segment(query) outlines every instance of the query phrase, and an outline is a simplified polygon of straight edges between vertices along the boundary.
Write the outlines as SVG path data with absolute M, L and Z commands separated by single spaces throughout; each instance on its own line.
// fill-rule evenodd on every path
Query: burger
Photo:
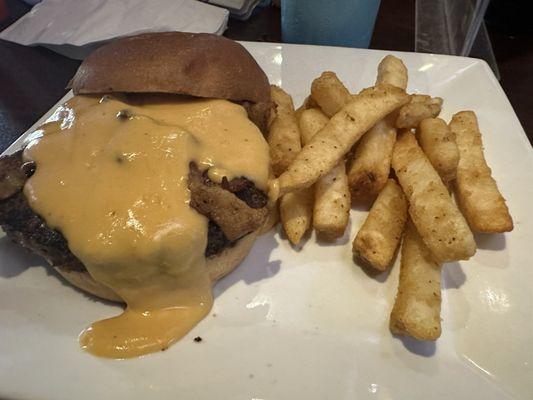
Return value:
M 0 158 L 0 225 L 10 238 L 43 257 L 71 284 L 95 296 L 125 304 L 124 312 L 116 317 L 95 322 L 79 336 L 80 345 L 92 354 L 112 358 L 129 358 L 165 349 L 192 329 L 209 311 L 212 305 L 212 284 L 235 268 L 245 257 L 268 218 L 269 202 L 266 194 L 270 170 L 268 146 L 263 135 L 271 111 L 270 90 L 267 77 L 249 53 L 238 43 L 215 35 L 172 32 L 139 35 L 120 39 L 98 48 L 82 63 L 70 84 L 75 96 L 58 107 L 47 121 L 30 134 L 22 151 Z

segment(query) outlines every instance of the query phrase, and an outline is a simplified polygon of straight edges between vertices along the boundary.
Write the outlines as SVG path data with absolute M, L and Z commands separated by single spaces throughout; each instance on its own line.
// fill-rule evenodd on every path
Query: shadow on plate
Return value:
M 116 305 L 117 303 L 105 300 L 87 293 L 84 291 L 72 285 L 59 274 L 55 270 L 45 259 L 40 256 L 33 253 L 29 250 L 11 241 L 8 237 L 5 236 L 0 239 L 0 257 L 2 261 L 0 265 L 0 278 L 15 278 L 30 268 L 44 268 L 47 275 L 53 277 L 61 282 L 61 284 L 77 292 L 87 299 L 91 301 L 112 305 Z
M 216 283 L 213 292 L 215 298 L 222 294 L 229 288 L 238 282 L 243 281 L 248 285 L 266 279 L 271 278 L 279 272 L 281 264 L 281 260 L 270 260 L 270 256 L 272 252 L 279 245 L 275 236 L 271 231 L 259 237 L 244 262 L 233 271 Z
M 463 286 L 466 281 L 466 276 L 459 262 L 445 263 L 442 268 L 442 289 L 458 289 Z
M 436 341 L 426 341 L 418 340 L 408 336 L 400 336 L 394 335 L 395 338 L 401 341 L 405 348 L 410 352 L 417 355 L 428 358 L 433 356 L 436 352 Z
M 380 283 L 385 283 L 392 269 L 392 265 L 384 271 L 380 271 L 371 267 L 354 256 L 353 259 L 354 263 L 370 278 Z M 391 263 L 394 264 L 394 261 Z
M 506 241 L 505 234 L 502 233 L 498 234 L 479 233 L 475 233 L 474 235 L 477 246 L 480 249 L 497 251 L 502 250 L 506 248 Z
M 10 278 L 18 276 L 28 269 L 33 267 L 45 265 L 46 261 L 41 257 L 36 255 L 24 248 L 11 241 L 8 237 L 5 236 L 0 239 L 0 254 L 2 261 L 0 265 L 0 277 L 5 278 Z

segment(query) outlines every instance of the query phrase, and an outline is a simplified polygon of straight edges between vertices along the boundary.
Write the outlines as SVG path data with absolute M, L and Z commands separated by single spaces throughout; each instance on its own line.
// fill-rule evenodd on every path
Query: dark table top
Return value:
M 79 61 L 72 60 L 40 47 L 26 47 L 0 40 L 0 151 L 2 151 L 60 99 L 66 92 L 65 87 L 79 65 Z M 533 37 L 526 34 L 520 36 L 501 33 L 494 29 L 489 29 L 501 76 L 501 83 L 513 106 L 531 142 L 533 142 L 533 115 L 530 111 L 533 106 L 532 90 L 533 86 Z M 406 51 L 414 51 L 414 0 L 382 0 L 370 48 Z M 268 7 L 245 22 L 230 20 L 225 36 L 238 40 L 243 40 L 277 42 L 281 42 L 280 13 L 278 8 Z M 19 0 L 6 0 L 9 16 L 0 22 L 0 31 L 22 16 L 31 8 Z

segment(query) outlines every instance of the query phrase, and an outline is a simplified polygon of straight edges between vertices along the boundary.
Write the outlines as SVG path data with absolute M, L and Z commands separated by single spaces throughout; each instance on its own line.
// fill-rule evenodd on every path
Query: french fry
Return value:
M 270 148 L 271 164 L 275 176 L 282 174 L 292 162 L 301 148 L 300 135 L 291 96 L 286 93 L 279 87 L 272 85 L 271 90 L 272 101 L 276 104 L 276 115 L 269 128 L 268 141 Z
M 390 317 L 390 329 L 395 334 L 408 335 L 420 340 L 435 340 L 440 337 L 441 329 L 440 311 L 441 307 L 441 290 L 440 286 L 441 276 L 441 267 L 423 241 L 413 224 L 409 221 L 404 235 L 401 253 L 401 261 L 399 283 L 396 299 Z
M 302 113 L 306 110 L 303 104 L 300 107 L 295 110 L 294 114 L 296 121 L 299 121 Z
M 329 122 L 329 118 L 318 108 L 310 108 L 305 110 L 301 113 L 299 121 L 299 125 L 301 136 L 301 140 L 303 145 L 308 144 L 318 131 L 319 131 Z
M 397 127 L 406 129 L 417 128 L 419 124 L 423 119 L 430 118 L 435 118 L 439 115 L 442 108 L 443 99 L 438 97 L 432 98 L 426 95 L 412 95 L 412 101 L 400 108 L 396 122 Z
M 274 196 L 309 187 L 321 177 L 327 174 L 342 158 L 368 129 L 385 116 L 408 102 L 410 97 L 401 89 L 390 85 L 380 85 L 359 95 L 355 100 L 349 103 L 333 116 L 325 127 L 313 137 L 297 156 L 289 167 L 278 179 L 271 181 L 270 188 L 270 194 Z
M 311 96 L 316 102 L 327 116 L 331 117 L 341 110 L 345 105 L 351 101 L 351 96 L 348 90 L 338 78 L 334 72 L 327 71 L 322 73 L 320 77 L 315 79 L 312 83 L 311 90 Z
M 263 225 L 260 229 L 259 231 L 259 235 L 262 235 L 268 232 L 280 222 L 280 219 L 279 202 L 277 202 L 271 206 L 269 206 L 269 212 L 265 221 Z
M 374 200 L 386 183 L 389 176 L 392 152 L 396 137 L 395 115 L 390 115 L 376 123 L 361 139 L 357 146 L 347 172 L 350 190 L 353 198 L 362 201 Z M 407 69 L 401 60 L 389 54 L 379 63 L 376 84 L 390 84 L 405 90 L 407 86 Z
M 420 145 L 431 163 L 438 173 L 445 184 L 447 184 L 455 179 L 459 157 L 459 153 L 454 134 L 445 122 L 439 118 L 429 118 L 421 121 L 417 132 L 417 137 Z
M 410 103 L 430 103 L 432 100 L 431 96 L 422 94 L 418 94 L 414 93 L 416 94 L 411 94 L 411 99 Z M 439 99 L 441 98 L 437 98 L 435 99 Z
M 484 155 L 481 135 L 475 113 L 471 111 L 463 111 L 454 115 L 450 123 L 450 128 L 455 134 L 460 156 L 455 187 L 458 203 L 472 229 L 476 231 L 489 233 L 496 232 L 505 232 L 513 230 L 513 221 L 504 199 L 491 175 L 491 170 L 487 164 Z
M 418 144 L 414 135 L 408 131 L 404 131 L 400 135 L 394 147 L 392 159 L 392 166 L 409 202 L 409 214 L 422 238 L 438 262 L 445 262 L 466 259 L 475 254 L 476 246 L 472 233 L 465 219 L 451 198 L 445 186 L 439 176 Z
M 356 259 L 380 271 L 385 271 L 390 265 L 400 242 L 407 218 L 407 200 L 401 188 L 393 179 L 389 179 L 372 206 L 368 215 L 353 242 L 353 252 Z
M 299 121 L 301 116 L 302 112 L 308 109 L 315 108 L 319 108 L 318 104 L 313 100 L 311 96 L 308 96 L 304 101 L 301 106 L 297 109 L 296 108 L 295 114 L 296 120 Z
M 324 237 L 328 239 L 333 239 L 343 235 L 349 221 L 350 199 L 350 195 L 348 187 L 344 160 L 341 160 L 328 174 L 320 178 L 314 185 L 315 201 L 313 211 L 313 227 Z M 321 130 L 329 121 L 326 115 L 319 109 L 315 109 L 311 108 L 303 112 L 299 122 L 303 145 L 312 140 L 315 134 Z
M 278 87 L 271 85 L 271 97 L 276 106 L 276 116 L 270 127 L 268 141 L 270 146 L 271 162 L 275 176 L 280 175 L 288 166 L 301 149 L 301 137 L 291 96 Z M 305 233 L 311 225 L 313 205 L 313 192 L 310 188 L 282 197 L 279 203 L 279 214 L 282 225 L 290 241 L 294 244 L 298 244 Z
M 303 101 L 305 102 L 301 105 L 306 109 L 314 108 L 318 108 L 320 107 L 316 101 L 315 101 L 311 95 L 310 95 Z
M 396 140 L 396 129 L 393 117 L 389 115 L 375 124 L 361 139 L 354 152 L 347 171 L 349 188 L 353 199 L 358 201 L 367 202 L 376 198 L 380 191 L 386 183 L 389 176 L 390 168 L 390 163 L 393 147 Z
M 326 175 L 320 178 L 315 184 L 315 202 L 313 212 L 313 227 L 322 235 L 328 239 L 334 239 L 343 236 L 349 221 L 350 206 L 351 202 L 346 173 L 344 159 Z
M 303 190 L 286 194 L 281 198 L 279 206 L 280 212 L 280 218 L 284 229 L 290 242 L 294 244 L 298 244 L 308 229 L 311 227 L 314 197 L 313 188 L 305 188 Z
M 382 84 L 386 83 L 401 88 L 405 90 L 407 88 L 408 78 L 407 68 L 406 68 L 401 59 L 391 55 L 386 55 L 388 56 L 384 57 L 378 66 L 378 72 L 376 82 L 376 84 Z

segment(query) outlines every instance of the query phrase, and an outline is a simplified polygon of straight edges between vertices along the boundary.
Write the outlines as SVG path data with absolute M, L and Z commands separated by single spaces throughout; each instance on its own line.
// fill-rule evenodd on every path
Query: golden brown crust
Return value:
M 394 334 L 403 335 L 409 335 L 420 340 L 435 340 L 441 336 L 441 321 L 440 317 L 441 305 L 441 267 L 423 241 L 413 224 L 409 220 L 405 233 L 402 246 L 400 271 L 398 291 L 393 309 L 390 318 L 390 329 Z
M 356 258 L 365 264 L 384 272 L 390 265 L 393 260 L 398 246 L 400 242 L 407 218 L 407 213 L 408 205 L 407 200 L 400 186 L 393 179 L 389 179 L 373 204 L 367 218 L 357 234 L 353 242 L 353 251 Z
M 481 134 L 475 113 L 471 111 L 461 111 L 453 116 L 449 126 L 451 130 L 455 135 L 460 157 L 457 167 L 457 175 L 455 183 L 456 198 L 461 209 L 472 230 L 479 232 L 492 233 L 513 231 L 513 220 L 510 214 L 504 198 L 500 192 L 496 182 L 492 176 L 492 172 L 485 159 Z
M 245 48 L 236 42 L 220 36 L 202 33 L 165 32 L 144 34 L 118 39 L 97 49 L 84 60 L 71 82 L 72 88 L 75 94 L 122 92 L 141 93 L 145 92 L 185 94 L 198 97 L 221 98 L 236 101 L 248 101 L 257 103 L 270 102 L 270 88 L 266 75 Z

